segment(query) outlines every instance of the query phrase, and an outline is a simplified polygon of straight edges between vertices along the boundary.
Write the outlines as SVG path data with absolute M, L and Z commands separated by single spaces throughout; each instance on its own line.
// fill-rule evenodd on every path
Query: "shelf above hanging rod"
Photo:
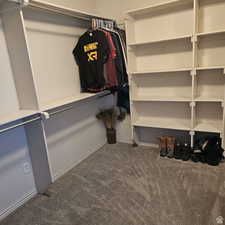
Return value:
M 38 0 L 29 0 L 28 7 L 41 9 L 56 13 L 73 17 L 79 19 L 90 21 L 94 18 L 106 20 L 111 21 L 115 21 L 113 20 L 108 18 L 104 18 L 99 16 L 95 14 L 92 14 L 79 10 L 72 9 L 53 4 Z

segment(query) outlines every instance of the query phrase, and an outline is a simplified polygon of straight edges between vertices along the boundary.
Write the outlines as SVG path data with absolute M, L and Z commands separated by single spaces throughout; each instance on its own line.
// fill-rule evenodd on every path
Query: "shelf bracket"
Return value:
M 192 101 L 191 103 L 190 101 L 190 107 L 194 108 L 195 106 L 196 108 L 196 102 Z
M 8 0 L 9 2 L 13 2 L 18 4 L 22 6 L 23 7 L 30 5 L 29 4 L 29 0 Z
M 199 40 L 198 39 L 196 35 L 193 35 L 191 38 L 191 42 L 194 43 L 195 43 Z
M 191 72 L 191 76 L 196 76 L 197 74 L 197 70 L 196 69 L 192 69 Z
M 47 112 L 42 112 L 40 113 L 41 117 L 42 120 L 46 120 L 50 119 L 50 114 Z

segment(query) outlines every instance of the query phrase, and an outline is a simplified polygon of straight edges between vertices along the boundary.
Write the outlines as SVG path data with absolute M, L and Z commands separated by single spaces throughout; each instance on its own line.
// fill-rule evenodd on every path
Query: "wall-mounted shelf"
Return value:
M 163 3 L 152 5 L 148 7 L 141 8 L 139 9 L 127 11 L 126 14 L 132 17 L 135 17 L 144 15 L 149 14 L 149 13 L 163 10 L 168 9 L 174 8 L 178 6 L 179 7 L 189 4 L 193 4 L 194 3 L 190 0 L 172 0 L 174 1 L 170 1 Z
M 133 47 L 137 47 L 143 45 L 156 44 L 154 43 L 167 42 L 176 40 L 189 39 L 191 42 L 191 39 L 192 35 L 187 35 L 183 36 L 177 37 L 165 39 L 154 40 L 147 42 L 131 43 L 128 44 L 128 46 Z
M 212 124 L 200 123 L 194 128 L 194 131 L 208 132 L 217 133 L 221 133 L 222 131 L 222 125 L 220 126 L 215 126 L 217 125 L 213 126 Z
M 104 91 L 95 94 L 89 93 L 82 93 L 79 95 L 74 96 L 65 98 L 51 103 L 47 104 L 41 108 L 41 111 L 46 111 L 66 105 L 79 102 L 82 101 L 87 100 L 91 98 L 94 98 L 106 95 L 107 94 L 109 94 L 109 91 Z
M 160 69 L 156 70 L 142 71 L 131 71 L 130 74 L 133 75 L 142 75 L 151 74 L 166 73 L 185 72 L 193 70 L 190 68 L 176 68 L 174 69 Z
M 151 101 L 149 102 L 153 101 L 158 102 L 156 101 L 161 102 L 159 101 L 164 102 L 191 102 L 192 100 L 191 98 L 183 97 L 184 98 L 180 97 L 170 97 L 154 96 L 134 96 L 133 98 L 132 96 L 132 101 L 141 102 L 146 102 Z
M 136 143 L 138 140 L 135 127 L 151 127 L 165 129 L 173 129 L 194 131 L 224 133 L 225 113 L 223 108 L 225 95 L 225 16 L 225 2 L 222 0 L 211 1 L 213 0 L 178 0 L 159 4 L 127 12 L 126 22 L 127 34 L 128 51 L 131 88 L 131 104 L 133 131 L 133 138 Z M 195 133 L 191 131 L 190 135 L 192 146 Z
M 225 34 L 225 30 L 216 30 L 218 31 L 205 32 L 201 33 L 197 33 L 196 36 L 201 37 L 214 35 L 218 35 L 223 34 L 224 35 Z

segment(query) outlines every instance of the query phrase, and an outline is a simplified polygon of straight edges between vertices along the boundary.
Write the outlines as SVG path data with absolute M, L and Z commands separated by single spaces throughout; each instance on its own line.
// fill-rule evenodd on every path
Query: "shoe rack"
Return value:
M 139 140 L 136 128 L 156 128 L 186 131 L 190 132 L 191 143 L 193 143 L 196 132 L 206 132 L 219 133 L 224 141 L 225 119 L 224 107 L 225 59 L 225 2 L 222 0 L 174 0 L 168 2 L 126 12 L 126 22 L 129 64 L 129 79 L 131 87 L 131 119 L 133 134 L 133 141 L 138 144 Z

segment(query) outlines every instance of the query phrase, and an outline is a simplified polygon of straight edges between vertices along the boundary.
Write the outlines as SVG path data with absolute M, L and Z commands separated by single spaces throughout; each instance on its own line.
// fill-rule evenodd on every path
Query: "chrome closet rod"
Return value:
M 19 127 L 33 122 L 41 119 L 41 117 L 38 117 L 34 118 L 30 120 L 17 124 L 13 126 L 8 127 L 0 130 L 0 134 L 4 133 L 8 131 Z
M 42 119 L 40 115 L 39 117 L 34 118 L 18 124 L 2 129 L 0 129 L 0 134 L 4 133 L 10 130 L 15 129 L 21 126 L 23 126 L 30 123 L 37 121 Z M 60 113 L 68 111 L 76 107 L 73 106 L 72 106 L 59 110 L 49 113 L 48 112 L 49 116 L 53 116 Z M 111 93 L 107 93 L 107 94 L 100 96 L 97 97 L 100 98 L 107 96 L 112 94 Z
M 70 106 L 72 107 L 69 107 L 59 110 L 49 113 L 50 117 L 51 116 L 64 112 L 68 111 L 74 108 L 75 107 Z
M 63 109 L 59 110 L 57 110 L 53 112 L 48 113 L 49 115 L 50 116 L 51 116 L 61 113 L 68 111 L 76 107 L 74 106 L 69 106 L 71 107 L 67 107 Z M 105 94 L 97 97 L 97 98 L 101 98 L 111 95 L 111 93 L 107 93 Z

